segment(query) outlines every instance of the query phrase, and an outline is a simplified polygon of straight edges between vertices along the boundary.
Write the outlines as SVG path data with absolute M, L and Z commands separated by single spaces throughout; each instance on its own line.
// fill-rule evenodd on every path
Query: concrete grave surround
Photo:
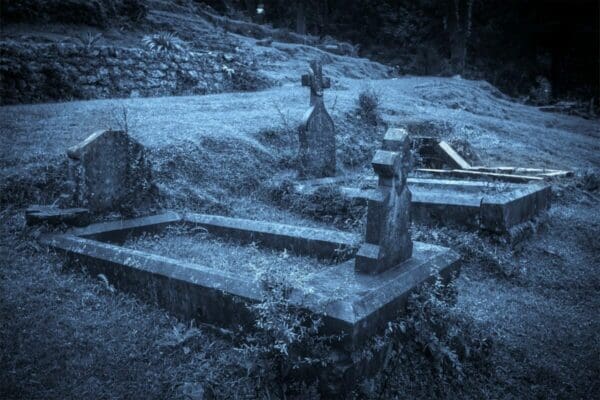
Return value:
M 299 129 L 299 172 L 301 177 L 310 178 L 318 178 L 334 175 L 336 170 L 336 153 L 335 130 L 333 120 L 325 108 L 323 100 L 323 89 L 330 87 L 330 80 L 323 77 L 321 61 L 314 61 L 310 62 L 311 72 L 302 76 L 302 85 L 310 87 L 310 107 L 304 117 Z
M 247 303 L 260 302 L 264 294 L 261 284 L 243 274 L 237 274 L 161 254 L 130 249 L 122 246 L 128 239 L 142 234 L 158 233 L 170 225 L 184 224 L 193 228 L 201 227 L 215 235 L 256 243 L 261 247 L 289 250 L 298 254 L 332 259 L 334 264 L 324 264 L 324 269 L 309 274 L 299 287 L 293 287 L 289 294 L 289 302 L 322 317 L 323 324 L 320 331 L 324 334 L 340 334 L 344 338 L 336 346 L 344 355 L 336 368 L 336 380 L 350 385 L 357 377 L 369 375 L 378 371 L 382 364 L 378 358 L 356 361 L 351 357 L 369 338 L 382 332 L 388 321 L 396 317 L 413 289 L 424 282 L 433 280 L 439 274 L 445 278 L 458 269 L 459 256 L 451 250 L 443 247 L 415 242 L 412 257 L 403 263 L 401 268 L 393 268 L 376 275 L 355 273 L 353 255 L 360 240 L 358 235 L 337 231 L 293 226 L 267 222 L 200 214 L 181 215 L 172 212 L 154 216 L 94 224 L 83 228 L 74 228 L 66 233 L 41 236 L 41 242 L 67 256 L 69 265 L 82 265 L 92 274 L 104 274 L 117 289 L 132 292 L 142 299 L 162 306 L 178 317 L 231 328 L 241 325 L 252 329 L 254 320 L 247 307 Z
M 91 218 L 89 210 L 85 208 L 72 208 L 62 209 L 56 206 L 48 205 L 32 205 L 26 209 L 25 214 L 27 225 L 36 225 L 40 224 L 57 225 L 85 226 L 89 224 Z
M 152 181 L 151 167 L 144 147 L 123 131 L 104 130 L 96 132 L 79 144 L 68 149 L 67 154 L 70 160 L 69 172 L 72 195 L 71 203 L 76 206 L 89 208 L 93 212 L 99 212 L 115 210 L 122 210 L 126 207 L 131 209 L 144 206 L 150 203 L 157 190 Z
M 378 177 L 378 188 L 369 194 L 368 199 L 367 224 L 365 242 L 361 247 L 356 257 L 355 268 L 357 272 L 373 274 L 395 267 L 411 257 L 413 248 L 409 230 L 411 194 L 407 184 L 407 179 L 410 168 L 410 140 L 405 132 L 397 129 L 389 129 L 384 138 L 383 150 L 378 150 L 373 158 L 372 165 Z
M 416 222 L 437 225 L 458 225 L 478 228 L 499 233 L 506 233 L 514 226 L 528 221 L 551 207 L 551 186 L 539 183 L 526 185 L 510 183 L 462 180 L 437 179 L 412 177 L 407 180 L 411 193 L 411 219 Z M 302 196 L 309 196 L 320 187 L 327 185 L 340 185 L 340 192 L 347 199 L 357 205 L 367 205 L 372 193 L 371 189 L 364 189 L 343 185 L 349 183 L 349 177 L 338 177 L 303 181 L 294 185 L 295 192 Z M 369 184 L 376 184 L 377 178 L 371 177 L 363 181 Z

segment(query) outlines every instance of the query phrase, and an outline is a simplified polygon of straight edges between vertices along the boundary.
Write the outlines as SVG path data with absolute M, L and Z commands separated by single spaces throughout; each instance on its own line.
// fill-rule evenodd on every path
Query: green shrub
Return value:
M 381 103 L 381 97 L 380 93 L 371 88 L 363 90 L 359 93 L 358 100 L 358 111 L 360 116 L 366 121 L 371 124 L 376 125 L 380 119 L 379 107 Z
M 364 222 L 366 214 L 366 207 L 351 199 L 346 198 L 337 186 L 322 186 L 309 196 L 300 195 L 295 193 L 293 183 L 288 180 L 284 180 L 277 186 L 269 190 L 268 194 L 269 200 L 285 208 L 304 216 L 328 223 L 340 228 L 347 229 L 358 229 Z
M 468 375 L 474 371 L 484 375 L 491 370 L 491 354 L 493 347 L 492 340 L 478 328 L 470 317 L 460 313 L 454 306 L 456 291 L 452 283 L 446 285 L 438 278 L 434 283 L 425 285 L 411 295 L 406 306 L 406 312 L 396 319 L 389 322 L 383 335 L 372 340 L 370 350 L 384 351 L 385 370 L 374 379 L 363 382 L 361 390 L 372 398 L 387 398 L 400 390 L 405 391 L 407 398 L 439 398 L 441 393 L 449 393 L 450 387 L 460 388 Z M 368 357 L 370 353 L 368 347 L 364 352 Z
M 180 52 L 184 51 L 185 47 L 185 43 L 177 36 L 173 33 L 169 32 L 159 32 L 159 33 L 143 36 L 142 42 L 149 50 L 159 52 Z
M 263 270 L 257 279 L 263 289 L 263 301 L 248 306 L 255 317 L 255 330 L 250 333 L 244 332 L 239 339 L 240 344 L 237 348 L 244 361 L 248 376 L 261 383 L 257 389 L 265 393 L 257 393 L 257 397 L 263 398 L 264 394 L 274 393 L 279 398 L 285 398 L 290 395 L 317 396 L 315 381 L 320 370 L 324 370 L 333 362 L 331 345 L 341 339 L 337 336 L 326 336 L 318 333 L 322 324 L 321 319 L 311 313 L 292 306 L 287 299 L 292 289 L 292 284 L 277 265 L 272 265 Z

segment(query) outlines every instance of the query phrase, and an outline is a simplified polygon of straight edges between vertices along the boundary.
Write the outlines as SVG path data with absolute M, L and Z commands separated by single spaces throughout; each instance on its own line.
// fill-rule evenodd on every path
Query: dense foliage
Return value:
M 591 0 L 568 1 L 564 0 L 363 0 L 297 0 L 292 7 L 287 0 L 248 0 L 226 1 L 206 1 L 221 12 L 228 10 L 227 5 L 243 10 L 255 19 L 321 36 L 329 35 L 361 44 L 361 55 L 394 65 L 403 74 L 436 75 L 460 74 L 472 78 L 486 79 L 509 94 L 529 96 L 533 102 L 545 100 L 537 95 L 542 93 L 545 82 L 551 82 L 552 95 L 556 98 L 575 97 L 589 100 L 600 92 L 598 71 L 599 67 L 598 2 Z M 466 54 L 464 69 L 455 56 L 462 51 Z M 264 2 L 264 13 L 256 15 L 256 5 Z

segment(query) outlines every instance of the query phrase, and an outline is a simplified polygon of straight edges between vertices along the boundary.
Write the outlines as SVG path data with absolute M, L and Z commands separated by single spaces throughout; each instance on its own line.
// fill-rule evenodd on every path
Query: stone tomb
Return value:
M 302 76 L 302 85 L 310 87 L 310 107 L 305 114 L 299 129 L 299 175 L 304 178 L 318 178 L 336 175 L 336 153 L 335 130 L 333 120 L 325 108 L 323 100 L 323 90 L 330 87 L 330 80 L 323 77 L 321 61 L 314 60 L 310 63 L 311 73 Z
M 134 219 L 94 224 L 84 228 L 74 228 L 65 233 L 42 236 L 40 241 L 67 256 L 70 265 L 83 265 L 93 274 L 104 274 L 115 288 L 133 293 L 141 298 L 164 307 L 176 316 L 228 328 L 243 325 L 249 328 L 253 327 L 253 318 L 245 304 L 260 301 L 265 293 L 249 265 L 240 264 L 238 272 L 160 251 L 155 252 L 127 246 L 131 239 L 147 233 L 159 233 L 171 226 L 185 226 L 194 230 L 206 230 L 210 235 L 227 239 L 233 238 L 242 243 L 256 243 L 260 249 L 286 250 L 291 254 L 314 258 L 311 264 L 317 267 L 306 271 L 301 284 L 295 285 L 289 293 L 289 300 L 292 304 L 320 315 L 323 321 L 322 334 L 342 334 L 344 339 L 338 345 L 343 356 L 336 368 L 340 375 L 334 379 L 339 383 L 353 385 L 357 379 L 376 372 L 381 366 L 380 361 L 353 361 L 352 356 L 371 336 L 382 333 L 388 321 L 395 317 L 414 288 L 440 274 L 447 276 L 458 268 L 459 256 L 451 250 L 443 247 L 417 242 L 413 243 L 412 256 L 395 267 L 383 269 L 377 274 L 366 274 L 355 271 L 355 253 L 362 240 L 358 235 L 344 232 L 201 214 L 180 215 L 171 211 L 164 214 Z M 287 268 L 286 261 L 282 259 L 281 269 Z
M 94 133 L 79 144 L 68 149 L 67 154 L 69 158 L 69 193 L 66 201 L 67 205 L 87 208 L 92 212 L 119 211 L 130 211 L 137 208 L 148 206 L 157 192 L 157 188 L 152 182 L 151 167 L 143 146 L 123 131 L 104 130 Z
M 407 182 L 411 192 L 411 219 L 416 222 L 435 225 L 456 225 L 481 229 L 498 233 L 507 233 L 511 228 L 528 221 L 550 208 L 551 202 L 551 187 L 545 183 L 521 184 L 464 180 L 440 179 L 409 177 Z M 294 187 L 296 195 L 309 196 L 321 187 L 334 185 L 339 186 L 341 194 L 355 205 L 367 205 L 372 195 L 372 188 L 377 185 L 377 177 L 340 177 L 309 180 L 296 183 Z

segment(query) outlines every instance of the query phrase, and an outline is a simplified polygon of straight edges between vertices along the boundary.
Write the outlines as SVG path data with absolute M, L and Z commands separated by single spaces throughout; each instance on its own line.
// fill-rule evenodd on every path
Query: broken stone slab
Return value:
M 479 171 L 473 169 L 467 170 L 459 169 L 445 170 L 420 168 L 416 170 L 417 172 L 435 176 L 439 176 L 463 178 L 470 178 L 483 180 L 500 181 L 513 183 L 517 183 L 540 182 L 544 181 L 544 177 L 529 175 L 522 175 L 503 173 Z
M 123 131 L 104 130 L 96 132 L 77 145 L 68 149 L 67 154 L 70 160 L 69 174 L 70 178 L 70 184 L 73 188 L 71 195 L 71 204 L 88 208 L 91 212 L 122 211 L 129 212 L 136 209 L 148 207 L 153 201 L 157 193 L 157 187 L 153 184 L 151 166 L 144 147 Z
M 50 205 L 33 205 L 26 209 L 25 214 L 26 222 L 28 226 L 43 224 L 55 225 L 82 226 L 88 225 L 91 221 L 91 218 L 89 210 L 85 208 L 61 208 Z
M 437 145 L 438 153 L 445 162 L 453 168 L 464 169 L 466 170 L 471 169 L 471 165 L 448 143 L 442 140 Z

